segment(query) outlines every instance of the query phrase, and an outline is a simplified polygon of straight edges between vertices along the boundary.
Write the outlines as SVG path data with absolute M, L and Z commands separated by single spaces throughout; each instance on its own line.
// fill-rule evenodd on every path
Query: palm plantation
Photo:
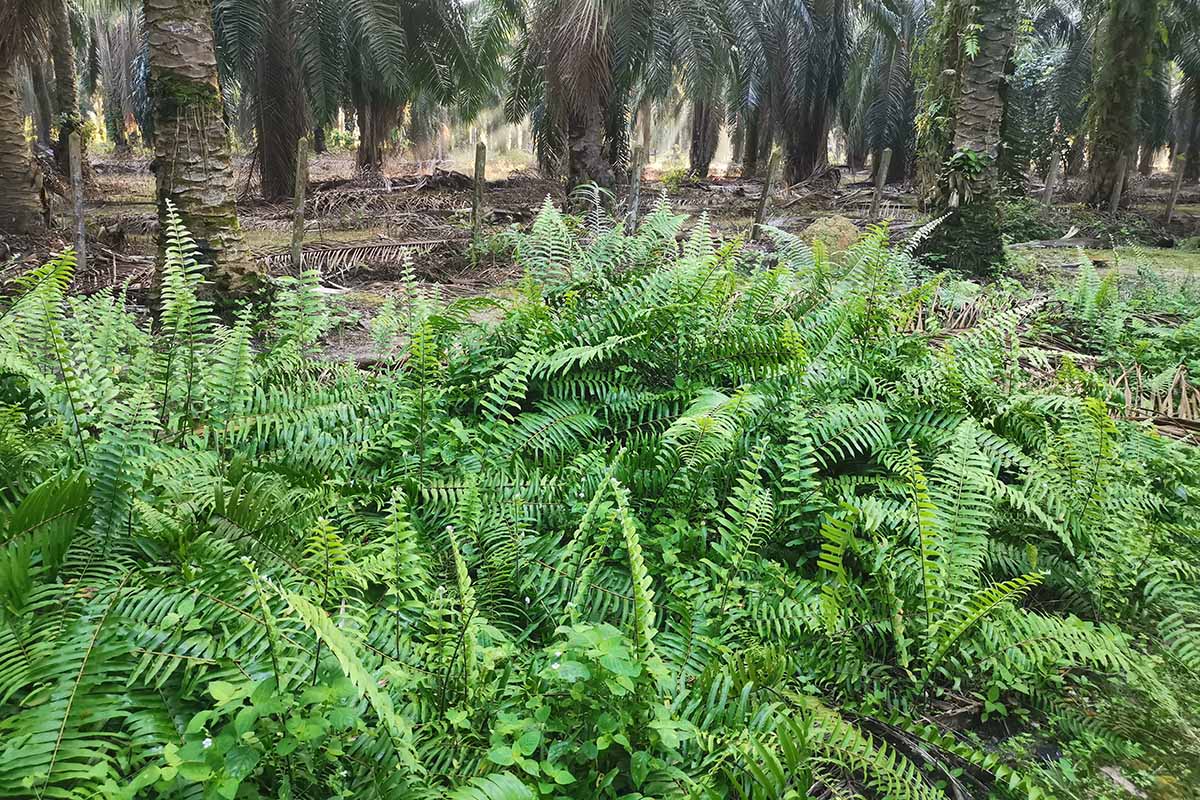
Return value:
M 417 800 L 1183 800 L 1200 788 L 1200 285 L 1200 4 L 1185 0 L 0 0 L 0 798 L 413 798 Z M 83 176 L 70 185 L 71 142 L 82 142 Z

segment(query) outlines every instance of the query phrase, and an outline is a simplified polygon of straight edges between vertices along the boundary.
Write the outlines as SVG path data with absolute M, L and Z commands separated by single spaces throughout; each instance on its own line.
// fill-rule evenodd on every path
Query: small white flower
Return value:
M 210 737 L 206 737 L 202 742 L 202 747 L 205 749 L 211 748 L 213 741 Z
M 530 605 L 531 604 L 531 600 L 529 596 L 525 596 L 524 599 L 526 605 Z
M 561 657 L 562 653 L 562 651 L 555 651 L 555 657 L 557 658 Z
M 561 666 L 559 662 L 555 662 L 551 665 L 552 669 L 556 670 L 560 669 L 560 665 Z
M 446 531 L 449 533 L 453 533 L 455 529 L 453 525 L 449 523 L 446 527 Z

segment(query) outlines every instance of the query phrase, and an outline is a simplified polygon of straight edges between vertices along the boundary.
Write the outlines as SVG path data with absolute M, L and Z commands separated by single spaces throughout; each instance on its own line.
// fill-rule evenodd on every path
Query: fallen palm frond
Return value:
M 361 265 L 399 265 L 407 258 L 436 248 L 464 244 L 466 238 L 446 238 L 411 241 L 376 240 L 346 243 L 320 243 L 303 246 L 301 254 L 301 270 L 344 270 Z M 252 253 L 255 259 L 265 264 L 272 273 L 295 273 L 290 261 L 291 255 L 285 248 L 273 248 L 269 250 Z

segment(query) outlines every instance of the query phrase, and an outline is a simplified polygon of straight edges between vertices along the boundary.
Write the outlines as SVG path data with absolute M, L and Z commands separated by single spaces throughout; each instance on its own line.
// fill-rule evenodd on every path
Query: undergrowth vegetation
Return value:
M 975 294 L 976 323 L 949 323 L 963 296 L 876 230 L 836 258 L 776 229 L 770 258 L 713 238 L 702 218 L 679 244 L 684 220 L 662 204 L 630 235 L 597 214 L 567 218 L 550 206 L 511 244 L 526 276 L 496 322 L 476 322 L 492 299 L 430 302 L 412 277 L 374 322 L 384 364 L 371 372 L 316 357 L 329 321 L 312 275 L 283 287 L 271 304 L 220 323 L 202 298 L 203 267 L 178 219 L 171 221 L 158 318 L 148 322 L 127 311 L 122 295 L 68 296 L 69 253 L 30 273 L 0 323 L 0 456 L 3 466 L 0 572 L 0 795 L 7 797 L 416 798 L 932 798 L 1084 796 L 1103 764 L 1144 764 L 1138 779 L 1190 780 L 1200 748 L 1189 698 L 1200 666 L 1200 460 L 1194 447 L 1110 415 L 1111 388 L 1021 337 L 1029 321 L 1053 316 L 1059 328 L 1116 344 L 1137 306 L 1090 272 L 1058 302 L 991 287 Z M 1154 351 L 1188 350 L 1191 333 Z

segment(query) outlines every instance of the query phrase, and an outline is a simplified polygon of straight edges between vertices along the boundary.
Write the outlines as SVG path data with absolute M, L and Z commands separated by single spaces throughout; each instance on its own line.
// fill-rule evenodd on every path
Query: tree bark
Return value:
M 1014 0 L 991 0 L 977 5 L 977 22 L 982 28 L 979 34 L 979 53 L 963 65 L 959 96 L 955 111 L 953 147 L 955 151 L 966 149 L 987 157 L 993 162 L 997 158 L 1000 142 L 1000 128 L 1004 107 L 1002 88 L 1005 67 L 1013 46 L 1016 18 Z
M 1086 163 L 1086 137 L 1082 132 L 1076 136 L 1071 148 L 1070 154 L 1067 165 L 1066 175 L 1072 177 L 1077 177 L 1082 173 Z
M 1094 80 L 1089 123 L 1091 156 L 1088 183 L 1085 199 L 1089 205 L 1104 207 L 1113 193 L 1115 184 L 1126 179 L 1117 167 L 1135 140 L 1137 101 L 1139 89 L 1157 28 L 1158 6 L 1157 2 L 1130 2 L 1126 0 L 1109 0 L 1104 30 L 1097 45 L 1097 52 L 1105 54 Z
M 403 115 L 404 105 L 392 103 L 371 94 L 358 106 L 357 115 L 360 134 L 360 140 L 356 157 L 357 166 L 365 172 L 382 174 L 385 160 L 385 148 L 388 137 Z
M 20 94 L 18 88 L 15 64 L 12 59 L 5 59 L 9 64 L 0 67 L 0 186 L 4 187 L 0 192 L 0 231 L 12 234 L 27 234 L 41 232 L 44 228 L 40 203 L 36 189 L 36 173 L 24 136 Z
M 706 100 L 693 102 L 691 133 L 691 141 L 689 153 L 689 172 L 693 177 L 703 180 L 708 178 L 710 167 L 718 145 L 721 114 L 716 104 Z
M 810 177 L 826 159 L 827 137 L 826 120 L 830 110 L 826 103 L 819 101 L 812 104 L 810 112 L 800 124 L 785 127 L 783 133 L 786 156 L 785 172 L 787 185 L 798 183 Z
M 271 0 L 263 46 L 256 65 L 257 96 L 256 111 L 256 138 L 263 196 L 268 201 L 280 201 L 291 198 L 295 192 L 297 146 L 306 131 L 303 87 L 299 78 L 299 68 L 293 57 L 295 39 L 290 22 L 288 3 L 283 0 Z
M 52 137 L 53 109 L 50 95 L 45 75 L 45 65 L 41 58 L 35 57 L 29 59 L 28 63 L 36 104 L 36 122 L 38 141 L 43 145 L 49 147 L 53 145 Z
M 602 187 L 611 190 L 615 185 L 615 175 L 604 145 L 606 125 L 604 112 L 597 104 L 586 103 L 568 113 L 568 169 L 567 184 L 568 194 L 580 185 L 593 182 Z
M 653 110 L 651 102 L 647 100 L 643 102 L 639 112 L 644 163 L 648 163 L 652 156 L 652 130 Z
M 261 283 L 261 273 L 246 251 L 237 219 L 234 180 L 215 55 L 211 11 L 209 0 L 144 0 L 144 21 L 148 42 L 150 70 L 150 86 L 155 132 L 155 170 L 160 221 L 166 218 L 167 201 L 172 202 L 197 243 L 201 262 L 212 265 L 211 277 L 220 302 L 254 293 Z M 160 247 L 166 244 L 160 233 Z
M 1188 137 L 1186 142 L 1177 143 L 1177 147 L 1184 155 L 1185 159 L 1183 177 L 1185 183 L 1194 183 L 1200 180 L 1200 108 L 1195 108 L 1192 112 L 1190 125 L 1188 127 Z
M 743 145 L 742 172 L 743 177 L 754 177 L 758 174 L 759 154 L 759 142 L 761 134 L 761 127 L 762 111 L 758 109 L 751 109 L 745 113 L 746 125 Z
M 312 128 L 313 154 L 322 154 L 327 152 L 327 148 L 325 138 L 325 128 L 321 125 L 317 125 Z
M 1003 252 L 997 203 L 999 151 L 1004 104 L 1003 84 L 1006 66 L 1014 45 L 1017 20 L 1017 1 L 1009 0 L 957 0 L 975 6 L 970 17 L 977 26 L 978 51 L 972 59 L 964 50 L 959 31 L 949 27 L 943 31 L 941 63 L 937 65 L 938 75 L 954 82 L 950 86 L 933 84 L 931 91 L 949 90 L 952 105 L 951 132 L 944 151 L 926 154 L 940 161 L 922 166 L 926 179 L 937 175 L 933 211 L 951 214 L 932 236 L 929 249 L 940 254 L 946 265 L 976 273 L 990 271 L 1001 260 Z M 961 10 L 951 5 L 943 13 L 956 15 Z
M 1140 175 L 1145 176 L 1152 175 L 1153 161 L 1156 149 L 1148 145 L 1142 145 L 1140 153 L 1140 158 L 1138 164 L 1138 171 Z
M 49 4 L 49 19 L 51 55 L 54 67 L 54 88 L 55 104 L 58 114 L 58 137 L 55 149 L 56 162 L 59 170 L 64 176 L 69 175 L 69 153 L 68 142 L 70 134 L 80 129 L 82 122 L 79 104 L 74 46 L 72 40 L 66 0 L 52 0 Z

